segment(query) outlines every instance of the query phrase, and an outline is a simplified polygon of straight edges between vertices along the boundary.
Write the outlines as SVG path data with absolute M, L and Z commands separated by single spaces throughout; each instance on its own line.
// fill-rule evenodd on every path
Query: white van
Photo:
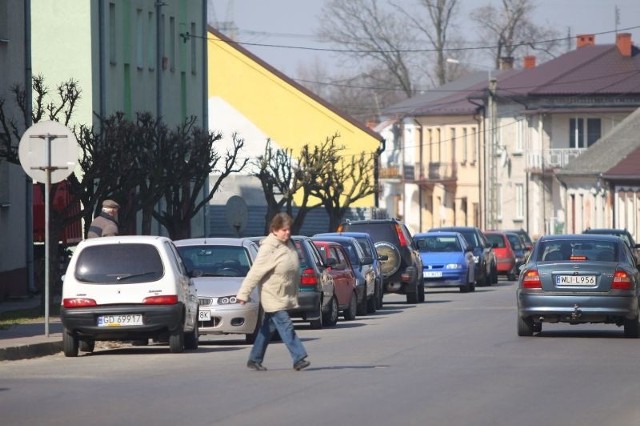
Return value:
M 198 301 L 195 287 L 172 241 L 166 237 L 154 236 L 116 236 L 84 240 L 76 248 L 68 266 L 63 282 L 60 319 L 63 325 L 63 349 L 66 357 L 76 357 L 79 350 L 92 353 L 96 341 L 147 341 L 151 338 L 157 341 L 168 341 L 171 353 L 178 353 L 186 349 L 195 350 L 198 346 Z

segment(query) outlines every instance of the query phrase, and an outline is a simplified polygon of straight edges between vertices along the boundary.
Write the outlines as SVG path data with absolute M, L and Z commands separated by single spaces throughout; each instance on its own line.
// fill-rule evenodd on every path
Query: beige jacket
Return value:
M 298 307 L 297 297 L 300 279 L 300 270 L 298 254 L 293 242 L 283 243 L 270 233 L 261 243 L 259 251 L 255 261 L 243 282 L 237 295 L 238 299 L 247 301 L 252 290 L 258 285 L 262 307 L 265 312 L 273 312 L 291 309 Z

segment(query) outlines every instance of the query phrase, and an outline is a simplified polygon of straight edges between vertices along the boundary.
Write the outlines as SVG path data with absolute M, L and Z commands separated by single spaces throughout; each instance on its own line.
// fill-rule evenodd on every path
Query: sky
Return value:
M 298 74 L 299 67 L 312 67 L 316 61 L 326 65 L 329 69 L 339 66 L 334 53 L 320 49 L 330 50 L 332 46 L 319 43 L 313 35 L 321 23 L 318 18 L 323 5 L 328 0 L 209 0 L 209 15 L 222 22 L 231 22 L 237 29 L 235 39 L 246 48 L 271 65 L 293 78 Z M 615 42 L 615 30 L 632 33 L 632 40 L 636 46 L 640 46 L 640 0 L 532 0 L 537 7 L 534 12 L 534 23 L 555 28 L 565 36 L 570 29 L 572 36 L 583 34 L 596 34 L 596 44 L 610 44 Z M 465 35 L 465 39 L 472 40 L 475 29 L 466 18 L 471 10 L 489 4 L 499 7 L 500 0 L 460 0 L 460 26 L 468 29 L 469 33 Z M 405 5 L 415 4 L 417 0 L 396 0 L 396 2 Z M 615 6 L 619 9 L 619 21 L 616 27 Z

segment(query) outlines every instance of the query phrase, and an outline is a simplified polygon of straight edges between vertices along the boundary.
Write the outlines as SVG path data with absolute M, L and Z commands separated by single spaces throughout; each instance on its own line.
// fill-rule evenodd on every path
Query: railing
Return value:
M 577 157 L 581 154 L 586 151 L 586 148 L 566 148 L 562 149 L 553 149 L 533 151 L 527 154 L 526 159 L 527 163 L 526 167 L 529 169 L 538 169 L 540 170 L 554 168 L 561 168 L 566 166 L 570 160 Z
M 395 166 L 384 167 L 380 169 L 379 176 L 382 179 L 402 179 L 409 182 L 420 181 L 437 181 L 454 180 L 457 176 L 455 163 L 430 163 L 426 165 L 417 165 L 405 164 L 401 167 Z

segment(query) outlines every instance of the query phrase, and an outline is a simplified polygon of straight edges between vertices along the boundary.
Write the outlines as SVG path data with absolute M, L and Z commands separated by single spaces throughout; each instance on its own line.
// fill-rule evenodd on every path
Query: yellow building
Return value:
M 254 158 L 263 154 L 267 139 L 271 140 L 275 147 L 291 149 L 295 158 L 304 145 L 320 145 L 333 135 L 338 134 L 337 144 L 345 147 L 343 154 L 358 156 L 362 152 L 374 154 L 383 146 L 381 136 L 365 126 L 342 114 L 325 101 L 315 95 L 216 30 L 210 27 L 208 45 L 208 89 L 209 127 L 211 131 L 222 132 L 223 141 L 219 149 L 228 149 L 231 145 L 234 132 L 245 141 L 244 157 Z M 354 207 L 372 207 L 376 205 L 373 195 L 354 203 Z M 249 175 L 251 170 L 244 170 Z

